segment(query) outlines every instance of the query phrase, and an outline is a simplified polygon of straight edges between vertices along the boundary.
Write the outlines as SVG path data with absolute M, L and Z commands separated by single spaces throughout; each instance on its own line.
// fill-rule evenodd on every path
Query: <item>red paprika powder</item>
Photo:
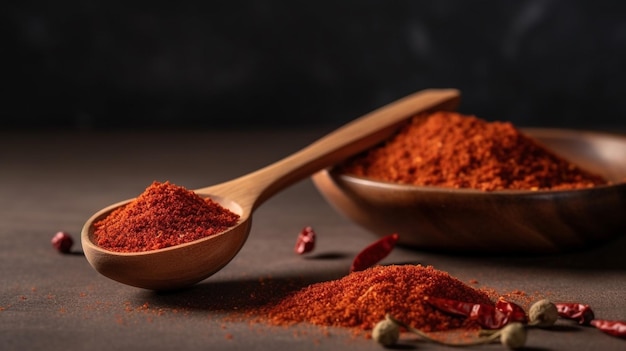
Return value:
M 445 272 L 437 270 L 430 266 L 412 265 L 392 265 L 388 266 L 377 266 L 350 274 L 340 279 L 313 284 L 296 291 L 279 300 L 256 311 L 261 315 L 267 317 L 271 323 L 282 325 L 305 322 L 317 325 L 356 328 L 370 330 L 388 313 L 424 331 L 440 331 L 463 327 L 476 327 L 471 320 L 441 312 L 425 301 L 425 296 L 431 296 L 485 304 L 494 304 L 485 293 L 474 289 Z
M 146 190 L 130 203 L 111 212 L 108 216 L 94 224 L 94 240 L 98 246 L 112 251 L 125 252 L 139 252 L 160 249 L 189 242 L 219 233 L 238 223 L 239 216 L 208 198 L 203 198 L 191 191 L 167 182 L 163 183 L 153 182 Z
M 570 189 L 585 188 L 608 183 L 600 176 L 588 172 L 558 156 L 518 130 L 510 122 L 488 122 L 478 118 L 457 113 L 440 111 L 425 115 L 416 116 L 394 136 L 381 145 L 351 159 L 343 167 L 344 173 L 383 181 L 424 186 L 437 186 L 457 188 L 473 188 L 487 191 L 508 189 L 527 190 Z

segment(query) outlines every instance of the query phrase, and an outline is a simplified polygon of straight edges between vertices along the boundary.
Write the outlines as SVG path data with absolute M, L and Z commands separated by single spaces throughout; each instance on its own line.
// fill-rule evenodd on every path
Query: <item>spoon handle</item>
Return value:
M 455 89 L 427 89 L 412 94 L 373 111 L 339 128 L 297 152 L 285 158 L 256 171 L 227 182 L 209 187 L 195 190 L 196 192 L 212 195 L 226 195 L 230 198 L 235 199 L 244 208 L 249 208 L 251 212 L 266 200 L 283 189 L 323 169 L 371 147 L 391 136 L 400 124 L 416 114 L 429 110 L 451 110 L 457 107 L 460 97 L 459 91 Z

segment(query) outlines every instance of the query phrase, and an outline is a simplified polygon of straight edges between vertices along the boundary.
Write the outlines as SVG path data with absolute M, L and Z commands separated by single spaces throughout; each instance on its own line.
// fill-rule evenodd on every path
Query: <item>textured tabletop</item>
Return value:
M 98 210 L 113 203 L 137 196 L 154 180 L 171 182 L 191 189 L 203 187 L 239 176 L 278 160 L 322 136 L 327 130 L 321 128 L 308 130 L 149 132 L 69 132 L 5 133 L 0 136 L 0 350 L 237 350 L 379 350 L 383 348 L 364 335 L 351 330 L 304 325 L 279 327 L 233 317 L 233 313 L 251 306 L 254 296 L 267 293 L 268 289 L 283 289 L 295 281 L 306 284 L 340 278 L 346 275 L 354 255 L 376 238 L 336 213 L 318 193 L 309 180 L 302 181 L 264 203 L 255 213 L 249 239 L 234 260 L 218 273 L 189 289 L 166 293 L 149 291 L 123 285 L 100 275 L 87 262 L 80 248 L 80 232 L 85 221 Z M 388 264 L 417 263 L 434 266 L 473 286 L 489 288 L 503 294 L 515 293 L 590 304 L 599 318 L 626 320 L 626 236 L 625 232 L 618 240 L 582 251 L 548 256 L 521 256 L 511 257 L 447 254 L 397 248 L 381 263 Z M 561 322 L 556 330 L 531 330 L 526 345 L 530 350 L 617 350 L 626 348 L 626 341 L 571 323 Z M 312 254 L 300 256 L 293 251 L 297 233 L 305 226 L 313 226 L 319 242 Z M 76 241 L 71 254 L 63 255 L 51 248 L 50 239 L 59 230 L 70 232 Z M 409 339 L 402 345 L 408 349 L 444 349 L 440 346 Z M 482 347 L 497 350 L 503 347 L 496 344 Z

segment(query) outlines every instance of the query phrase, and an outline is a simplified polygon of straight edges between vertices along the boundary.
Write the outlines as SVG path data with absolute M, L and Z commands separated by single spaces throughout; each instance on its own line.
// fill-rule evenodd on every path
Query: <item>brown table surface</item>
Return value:
M 322 198 L 309 180 L 302 181 L 269 200 L 256 211 L 249 239 L 235 259 L 221 271 L 192 288 L 174 293 L 159 293 L 123 285 L 100 275 L 86 261 L 80 247 L 80 232 L 85 221 L 98 210 L 110 204 L 138 195 L 154 180 L 171 182 L 192 189 L 213 184 L 239 176 L 280 159 L 320 137 L 329 130 L 312 128 L 308 130 L 149 132 L 74 132 L 0 133 L 0 349 L 5 350 L 173 350 L 209 350 L 234 349 L 257 350 L 327 350 L 340 349 L 381 350 L 380 346 L 364 336 L 345 329 L 310 326 L 274 327 L 265 324 L 229 320 L 230 312 L 246 306 L 250 294 L 296 279 L 309 283 L 338 278 L 345 275 L 354 255 L 376 238 L 336 213 Z M 583 302 L 592 306 L 598 318 L 626 320 L 626 234 L 609 243 L 577 252 L 545 256 L 464 256 L 397 248 L 383 263 L 419 263 L 433 266 L 477 287 L 489 287 L 503 293 L 519 290 L 531 294 L 548 294 L 554 300 Z M 529 350 L 614 350 L 626 348 L 626 340 L 608 336 L 595 329 L 561 321 L 557 330 L 530 330 L 527 342 Z M 293 253 L 296 235 L 306 225 L 314 226 L 319 240 L 315 252 L 305 257 Z M 50 239 L 59 229 L 71 233 L 76 240 L 73 254 L 61 255 L 50 246 Z M 440 349 L 444 347 L 408 339 L 402 346 L 407 349 Z M 499 344 L 481 347 L 485 349 L 503 349 Z

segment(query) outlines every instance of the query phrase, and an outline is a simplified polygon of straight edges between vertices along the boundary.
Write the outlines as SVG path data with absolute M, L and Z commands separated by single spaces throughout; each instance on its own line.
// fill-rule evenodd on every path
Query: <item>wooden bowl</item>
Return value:
M 529 136 L 534 138 L 561 156 L 586 169 L 606 177 L 613 184 L 586 189 L 554 191 L 498 191 L 486 192 L 478 190 L 406 185 L 376 181 L 338 173 L 330 169 L 318 172 L 312 178 L 315 185 L 328 202 L 339 212 L 359 225 L 380 236 L 398 232 L 400 244 L 428 250 L 471 253 L 551 253 L 583 248 L 626 233 L 626 136 L 582 131 L 551 129 L 521 129 Z

